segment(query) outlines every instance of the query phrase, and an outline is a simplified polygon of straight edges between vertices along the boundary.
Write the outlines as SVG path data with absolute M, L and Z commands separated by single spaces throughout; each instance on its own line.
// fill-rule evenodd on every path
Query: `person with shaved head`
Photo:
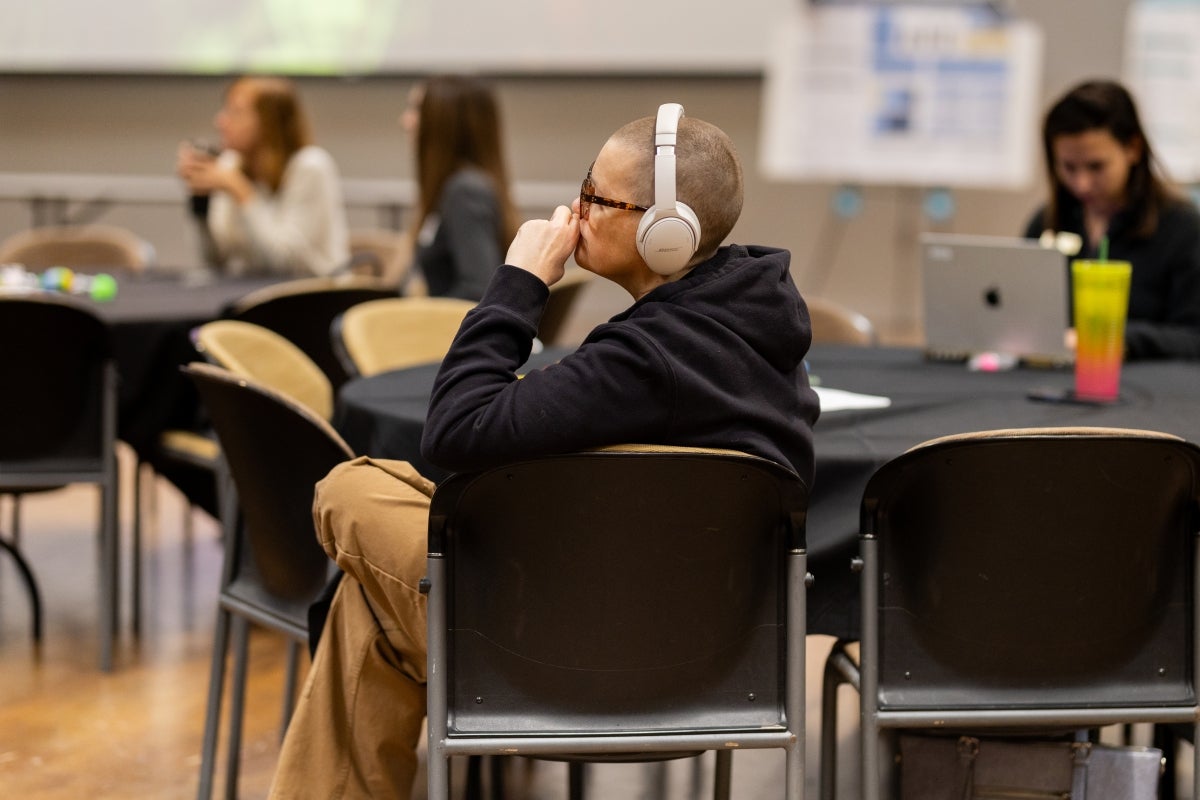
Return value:
M 744 187 L 740 161 L 728 136 L 714 125 L 684 115 L 678 104 L 663 104 L 657 116 L 632 121 L 609 137 L 587 171 L 579 197 L 544 219 L 524 222 L 476 308 L 469 312 L 436 377 L 421 449 L 430 462 L 451 471 L 476 470 L 520 459 L 624 443 L 639 443 L 739 450 L 783 464 L 811 485 L 813 470 L 812 427 L 820 410 L 803 365 L 812 337 L 807 310 L 790 274 L 786 250 L 725 243 L 741 213 Z M 425 572 L 429 499 L 435 486 L 405 462 L 362 457 L 338 466 L 317 487 L 313 511 L 321 544 L 344 570 L 301 698 L 286 737 L 272 790 L 272 797 L 408 798 L 417 764 L 416 749 L 425 712 L 426 614 L 419 583 Z M 631 306 L 593 330 L 575 352 L 518 380 L 518 371 L 529 357 L 551 286 L 561 279 L 572 253 L 578 265 L 620 285 L 631 297 Z

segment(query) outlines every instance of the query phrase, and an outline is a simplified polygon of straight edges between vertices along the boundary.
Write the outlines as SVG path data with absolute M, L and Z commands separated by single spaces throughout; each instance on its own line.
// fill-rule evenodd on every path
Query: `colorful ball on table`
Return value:
M 89 295 L 94 300 L 101 302 L 110 301 L 117 295 L 117 283 L 114 277 L 105 273 L 99 273 L 92 277 Z
M 41 274 L 41 284 L 44 289 L 56 291 L 70 291 L 74 277 L 74 273 L 68 268 L 60 266 L 56 266 L 48 269 Z

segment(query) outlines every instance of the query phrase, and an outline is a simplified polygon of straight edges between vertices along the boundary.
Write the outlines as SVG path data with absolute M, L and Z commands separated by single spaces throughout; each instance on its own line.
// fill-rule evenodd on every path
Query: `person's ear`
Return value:
M 1145 152 L 1145 141 L 1143 137 L 1135 134 L 1125 146 L 1126 155 L 1131 165 L 1140 163 L 1143 160 Z

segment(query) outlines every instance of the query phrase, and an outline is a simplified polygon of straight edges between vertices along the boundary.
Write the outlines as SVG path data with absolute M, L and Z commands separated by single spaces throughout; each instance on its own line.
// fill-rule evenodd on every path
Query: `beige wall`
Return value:
M 866 186 L 864 213 L 850 222 L 839 222 L 828 212 L 834 186 L 769 182 L 757 173 L 762 84 L 758 78 L 618 77 L 498 77 L 514 175 L 518 180 L 577 182 L 610 131 L 633 117 L 652 113 L 661 101 L 683 102 L 689 114 L 718 124 L 735 139 L 747 166 L 747 203 L 733 240 L 781 246 L 793 251 L 793 273 L 802 291 L 824 294 L 860 309 L 878 323 L 887 341 L 912 341 L 918 336 L 919 294 L 916 271 L 916 235 L 932 226 L 922 217 L 920 189 Z M 0 76 L 0 172 L 71 172 L 170 175 L 177 141 L 211 132 L 211 117 L 226 81 L 217 78 L 159 77 L 15 76 Z M 410 177 L 410 154 L 395 122 L 412 78 L 383 77 L 353 80 L 317 79 L 300 81 L 320 142 L 333 152 L 345 178 Z M 1048 100 L 1074 81 L 1093 75 L 1120 75 L 1126 0 L 1093 0 L 1084 11 L 1075 3 L 1017 0 L 1011 7 L 1042 26 L 1047 41 L 1042 98 Z M 938 229 L 973 233 L 1016 234 L 1041 193 L 1040 185 L 1020 191 L 956 191 L 957 215 Z M 195 261 L 181 206 L 153 207 L 131 206 L 106 210 L 102 219 L 134 227 L 157 245 L 163 264 L 182 265 Z M 0 237 L 30 224 L 26 204 L 0 200 Z M 595 315 L 605 316 L 625 303 L 618 294 L 598 287 L 589 295 Z M 373 225 L 379 220 L 367 210 L 354 210 L 352 225 Z

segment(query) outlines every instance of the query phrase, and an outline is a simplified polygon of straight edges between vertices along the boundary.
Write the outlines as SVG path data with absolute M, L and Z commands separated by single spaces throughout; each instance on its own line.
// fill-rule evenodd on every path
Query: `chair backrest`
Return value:
M 122 268 L 139 271 L 153 265 L 155 258 L 155 249 L 149 242 L 127 229 L 110 225 L 92 224 L 88 225 L 52 226 L 34 228 L 13 234 L 0 243 L 0 263 L 20 263 L 31 269 L 44 269 L 54 266 L 108 268 Z
M 865 670 L 877 669 L 879 710 L 923 708 L 1089 708 L 1194 703 L 1194 558 L 1200 496 L 1200 448 L 1173 436 L 1132 430 L 1070 428 L 991 431 L 930 441 L 880 467 L 866 488 L 861 509 L 864 547 L 864 694 L 871 686 Z M 871 642 L 878 642 L 877 666 L 870 664 Z
M 449 732 L 543 734 L 638 730 L 652 732 L 698 728 L 765 728 L 784 724 L 788 606 L 794 599 L 786 584 L 788 554 L 803 552 L 807 488 L 790 470 L 741 453 L 672 448 L 612 449 L 529 460 L 473 474 L 454 475 L 439 485 L 431 504 L 429 559 L 444 558 L 444 585 L 433 584 L 431 622 L 445 606 L 444 643 L 430 626 L 430 659 L 445 658 L 446 671 L 429 679 L 447 679 Z
M 367 376 L 390 370 L 439 361 L 445 356 L 465 316 L 475 305 L 473 301 L 440 297 L 397 297 L 366 302 L 347 309 L 335 323 L 331 334 L 343 356 L 347 373 Z
M 566 271 L 563 277 L 550 288 L 550 295 L 540 321 L 538 335 L 542 342 L 548 345 L 562 344 L 565 326 L 571 311 L 594 276 L 592 272 L 579 268 L 573 268 Z
M 319 417 L 328 420 L 332 415 L 334 392 L 324 372 L 298 347 L 278 333 L 254 324 L 237 320 L 217 320 L 200 326 L 193 333 L 197 349 L 211 362 L 239 375 L 271 388 L 309 409 Z
M 352 276 L 333 278 L 307 278 L 283 282 L 251 293 L 239 299 L 230 310 L 231 318 L 251 323 L 273 330 L 295 344 L 325 373 L 335 392 L 348 377 L 333 348 L 330 331 L 333 320 L 348 308 L 364 301 L 399 296 L 398 284 L 385 284 L 380 279 Z
M 0 359 L 5 373 L 4 389 L 0 393 L 0 473 L 18 471 L 22 462 L 55 458 L 62 465 L 64 459 L 100 460 L 111 446 L 115 421 L 115 369 L 113 365 L 109 329 L 82 300 L 49 292 L 0 292 Z
M 227 562 L 226 581 L 251 581 L 266 593 L 261 601 L 303 631 L 309 604 L 324 590 L 333 564 L 316 540 L 311 511 L 315 484 L 339 463 L 354 457 L 352 451 L 331 427 L 305 407 L 260 384 L 216 366 L 197 362 L 183 368 L 194 382 L 214 428 L 235 489 L 242 525 L 233 527 L 240 540 L 226 546 L 235 547 L 233 567 Z
M 351 270 L 357 272 L 360 265 L 365 265 L 365 274 L 372 275 L 388 286 L 401 287 L 412 266 L 413 250 L 411 233 L 383 228 L 357 228 L 349 231 L 349 243 L 351 254 Z
M 805 300 L 809 312 L 812 329 L 813 343 L 844 344 L 862 346 L 873 346 L 879 342 L 875 327 L 866 316 L 830 299 L 818 296 L 806 295 Z

